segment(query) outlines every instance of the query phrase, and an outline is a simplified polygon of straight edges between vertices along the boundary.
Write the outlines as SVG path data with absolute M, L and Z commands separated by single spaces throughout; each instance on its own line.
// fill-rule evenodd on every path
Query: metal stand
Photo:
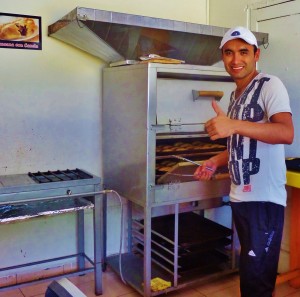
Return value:
M 31 284 L 39 283 L 48 280 L 52 280 L 66 276 L 81 275 L 88 272 L 94 271 L 95 285 L 95 295 L 102 295 L 102 250 L 103 244 L 102 240 L 103 218 L 102 194 L 99 194 L 99 188 L 94 196 L 88 198 L 88 200 L 81 198 L 85 205 L 75 207 L 68 211 L 63 211 L 63 204 L 60 204 L 60 209 L 58 209 L 52 214 L 76 211 L 77 213 L 77 249 L 78 253 L 76 254 L 29 263 L 21 265 L 17 265 L 3 268 L 0 269 L 0 272 L 32 266 L 76 257 L 78 265 L 78 270 L 73 272 L 67 273 L 60 275 L 29 281 L 17 284 L 0 287 L 0 291 L 3 291 L 14 288 L 19 288 Z M 88 208 L 93 208 L 94 244 L 94 260 L 90 259 L 85 253 L 84 230 L 84 209 Z M 32 202 L 29 202 L 30 206 L 30 213 L 32 217 L 42 216 L 43 215 L 40 211 L 40 201 L 37 199 Z M 85 260 L 86 260 L 94 267 L 85 268 Z M 50 199 L 49 201 L 43 201 L 43 206 L 48 203 L 53 203 Z M 36 212 L 32 211 L 34 204 L 37 204 Z M 78 196 L 69 196 L 68 199 L 72 199 L 78 198 Z M 16 214 L 15 221 L 21 220 Z M 10 221 L 14 221 L 13 218 L 10 217 Z M 24 217 L 24 209 L 22 215 Z M 10 206 L 14 204 L 11 202 Z M 90 199 L 92 203 L 88 201 Z
M 153 219 L 154 207 L 143 208 L 143 224 L 135 221 L 132 216 L 134 202 L 128 201 L 128 253 L 122 254 L 122 273 L 126 282 L 136 290 L 144 297 L 156 296 L 180 289 L 186 286 L 215 279 L 221 276 L 237 272 L 235 265 L 234 238 L 231 234 L 231 247 L 228 251 L 229 258 L 229 262 L 220 264 L 219 268 L 206 273 L 205 271 L 195 275 L 180 277 L 179 272 L 180 267 L 178 262 L 179 256 L 179 236 L 180 214 L 180 203 L 176 203 L 171 206 L 173 210 L 174 220 L 174 236 L 172 240 L 165 239 L 174 247 L 168 249 L 173 258 L 171 265 L 173 267 L 168 270 L 162 263 L 152 258 L 155 253 L 152 245 L 155 240 L 152 234 L 159 235 L 153 228 Z M 143 239 L 143 248 L 137 253 L 133 251 L 133 234 L 136 236 L 133 225 L 137 226 L 144 231 L 140 235 Z M 157 277 L 172 283 L 171 287 L 160 291 L 152 291 L 151 286 L 151 279 Z M 104 253 L 103 258 L 104 263 L 109 265 L 116 273 L 120 274 L 119 259 L 119 255 L 114 255 L 107 257 Z M 103 229 L 106 230 L 106 222 L 104 221 Z M 106 243 L 106 238 L 104 237 L 104 246 Z M 104 207 L 104 213 L 107 211 Z

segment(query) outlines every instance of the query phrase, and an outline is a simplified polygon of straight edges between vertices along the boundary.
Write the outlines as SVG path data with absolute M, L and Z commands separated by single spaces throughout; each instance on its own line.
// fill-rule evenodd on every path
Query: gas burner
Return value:
M 39 171 L 34 173 L 30 172 L 29 171 L 28 176 L 38 183 L 60 182 L 64 181 L 77 180 L 88 179 L 93 178 L 93 176 L 77 168 L 76 169 L 70 170 L 71 169 L 52 171 L 41 172 Z

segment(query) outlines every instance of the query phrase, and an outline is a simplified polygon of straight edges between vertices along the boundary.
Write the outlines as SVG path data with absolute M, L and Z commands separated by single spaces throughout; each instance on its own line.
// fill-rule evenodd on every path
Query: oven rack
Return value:
M 177 262 L 175 259 L 174 220 L 174 215 L 169 215 L 152 218 L 151 243 L 151 261 L 173 275 L 177 272 L 179 277 L 189 274 L 194 274 L 216 268 L 224 263 L 229 261 L 230 253 L 228 249 L 232 242 L 231 238 L 232 234 L 232 230 L 193 212 L 179 214 L 179 227 L 177 253 Z M 144 254 L 143 231 L 143 221 L 133 220 L 133 251 L 142 255 Z
M 204 283 L 213 280 L 217 279 L 228 274 L 237 272 L 237 269 L 233 269 L 229 262 L 225 262 L 217 268 L 211 269 L 207 269 L 201 272 L 198 270 L 196 274 L 192 273 L 179 277 L 177 282 L 175 285 L 173 275 L 152 261 L 151 264 L 151 279 L 158 277 L 166 281 L 171 282 L 171 287 L 162 291 L 155 292 L 151 290 L 151 296 L 156 296 L 180 289 L 185 287 L 188 285 L 198 284 L 202 282 Z M 144 296 L 144 257 L 139 253 L 127 252 L 121 254 L 121 265 L 122 273 L 127 284 L 132 287 L 143 296 Z M 115 272 L 120 275 L 120 254 L 112 255 L 106 258 L 106 264 Z
M 120 254 L 107 256 L 104 252 L 104 267 L 109 266 L 118 274 L 122 275 L 125 282 L 139 292 L 142 296 L 156 296 L 180 289 L 187 286 L 206 282 L 237 272 L 236 261 L 236 239 L 232 228 L 228 228 L 213 221 L 204 218 L 205 209 L 223 207 L 228 204 L 221 203 L 213 204 L 209 198 L 209 205 L 196 204 L 200 201 L 195 201 L 193 209 L 183 207 L 188 203 L 179 204 L 175 204 L 170 216 L 170 209 L 164 213 L 161 208 L 152 208 L 151 213 L 151 218 L 145 217 L 145 209 L 139 209 L 138 205 L 129 204 L 128 239 L 128 251 Z M 208 227 L 209 234 L 214 234 L 207 242 L 202 238 L 191 238 L 189 241 L 183 240 L 182 234 L 186 234 L 187 228 L 194 229 L 195 225 L 200 220 L 204 221 L 217 228 L 217 235 Z M 172 283 L 170 288 L 159 291 L 152 291 L 150 283 L 146 283 L 157 277 Z M 157 229 L 157 223 L 166 221 L 165 218 L 170 221 L 165 225 L 163 231 Z M 181 262 L 187 259 L 191 260 L 193 266 L 187 268 L 186 264 Z M 200 257 L 202 261 L 198 262 L 199 266 L 194 266 L 194 260 Z M 150 225 L 150 233 L 144 234 L 147 230 L 147 224 Z M 145 287 L 149 287 L 149 292 L 145 293 Z M 223 201 L 223 199 L 218 198 L 218 200 Z M 187 216 L 187 220 L 182 219 Z M 183 225 L 184 229 L 179 228 Z M 186 222 L 191 218 L 189 223 Z M 171 236 L 166 233 L 170 232 Z M 134 216 L 132 212 L 134 209 Z

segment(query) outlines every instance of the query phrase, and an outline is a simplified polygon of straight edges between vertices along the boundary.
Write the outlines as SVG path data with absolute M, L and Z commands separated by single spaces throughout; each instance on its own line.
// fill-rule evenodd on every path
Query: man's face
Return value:
M 236 39 L 229 41 L 223 46 L 222 51 L 222 57 L 224 64 L 226 70 L 235 81 L 241 81 L 245 80 L 246 81 L 251 80 L 256 74 L 256 63 L 259 59 L 260 52 L 258 48 L 255 54 L 254 51 L 254 46 L 247 43 L 241 39 Z

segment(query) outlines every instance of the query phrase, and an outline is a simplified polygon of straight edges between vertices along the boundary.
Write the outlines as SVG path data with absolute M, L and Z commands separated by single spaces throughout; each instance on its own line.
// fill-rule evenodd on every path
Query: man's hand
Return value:
M 202 180 L 210 180 L 212 177 L 217 168 L 216 164 L 210 159 L 208 159 L 202 163 L 202 166 L 199 166 L 194 173 L 194 175 L 195 179 Z
M 224 138 L 234 134 L 234 121 L 227 117 L 223 110 L 221 109 L 215 100 L 212 101 L 212 106 L 217 116 L 213 118 L 206 122 L 205 127 L 207 132 L 210 137 L 211 140 L 215 140 L 220 138 Z

